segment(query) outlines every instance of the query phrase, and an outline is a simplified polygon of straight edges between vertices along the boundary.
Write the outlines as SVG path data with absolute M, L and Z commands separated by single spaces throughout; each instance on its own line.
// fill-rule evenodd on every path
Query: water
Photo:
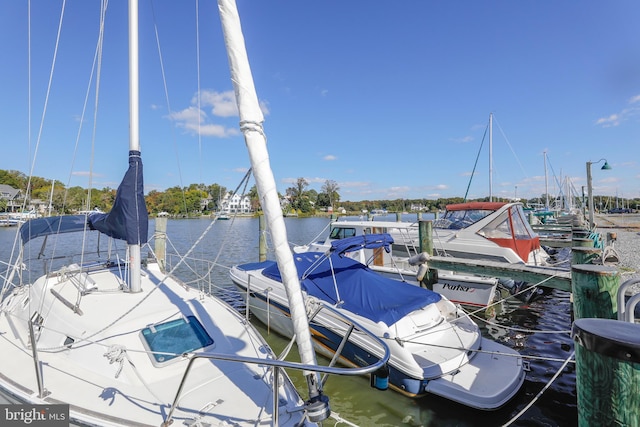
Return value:
M 380 391 L 370 388 L 368 379 L 363 377 L 333 376 L 326 382 L 325 393 L 329 397 L 332 410 L 350 422 L 363 426 L 498 426 L 508 422 L 536 397 L 572 353 L 573 345 L 568 332 L 571 327 L 569 293 L 554 290 L 527 305 L 512 300 L 478 314 L 484 335 L 517 350 L 524 356 L 533 357 L 524 385 L 516 397 L 504 407 L 496 411 L 486 412 L 469 409 L 435 396 L 429 396 L 419 399 L 410 399 L 390 390 Z M 210 277 L 214 286 L 222 292 L 231 293 L 233 288 L 228 277 L 228 268 L 234 264 L 258 261 L 258 220 L 254 218 L 237 218 L 233 220 L 216 222 L 192 253 L 192 257 L 218 261 Z M 571 362 L 535 403 L 512 426 L 571 426 L 577 424 L 577 413 L 574 366 Z M 188 220 L 168 220 L 167 232 L 169 241 L 183 255 L 211 223 L 207 219 Z M 294 244 L 305 244 L 325 234 L 328 218 L 285 218 L 289 243 Z M 0 260 L 7 262 L 15 233 L 15 228 L 0 228 Z M 264 325 L 255 323 L 277 353 L 284 348 L 288 341 L 268 331 Z M 304 381 L 297 372 L 290 373 L 304 397 L 306 391 Z M 189 271 L 181 271 L 177 273 L 184 281 L 189 279 Z M 32 256 L 36 256 L 40 248 L 39 243 L 31 248 Z M 268 257 L 273 259 L 273 253 L 269 250 Z M 152 221 L 150 231 L 155 229 Z M 325 425 L 335 424 L 329 420 Z

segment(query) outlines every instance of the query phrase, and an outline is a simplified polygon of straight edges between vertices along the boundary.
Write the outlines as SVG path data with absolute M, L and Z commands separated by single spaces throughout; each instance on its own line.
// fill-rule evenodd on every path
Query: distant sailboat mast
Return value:
M 493 153 L 492 155 L 493 149 L 492 134 L 493 113 L 490 113 L 489 130 L 489 201 L 492 202 L 493 200 Z
M 548 183 L 547 162 L 547 152 L 546 149 L 543 153 L 545 177 L 545 210 L 549 210 L 549 196 Z

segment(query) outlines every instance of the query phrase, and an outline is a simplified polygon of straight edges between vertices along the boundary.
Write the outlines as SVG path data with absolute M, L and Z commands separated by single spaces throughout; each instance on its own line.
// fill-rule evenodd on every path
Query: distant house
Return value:
M 228 193 L 224 195 L 221 203 L 221 207 L 219 211 L 222 213 L 231 214 L 237 213 L 240 214 L 247 214 L 252 212 L 250 196 L 235 194 Z
M 40 199 L 32 199 L 29 204 L 30 205 L 26 208 L 29 210 L 33 210 L 39 214 L 40 216 L 44 216 L 49 212 L 51 207 L 50 206 L 49 201 L 44 201 Z
M 20 210 L 23 198 L 22 191 L 14 188 L 8 185 L 0 184 L 0 200 L 7 200 L 7 211 L 14 212 L 17 210 Z
M 209 209 L 209 207 L 213 201 L 213 197 L 212 199 L 211 195 L 207 195 L 207 197 L 201 199 L 200 202 L 200 211 L 205 211 Z

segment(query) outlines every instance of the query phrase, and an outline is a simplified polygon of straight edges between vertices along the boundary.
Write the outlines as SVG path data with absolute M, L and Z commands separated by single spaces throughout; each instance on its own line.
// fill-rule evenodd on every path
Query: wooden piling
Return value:
M 640 426 L 640 420 L 640 346 L 640 325 L 633 323 L 607 319 L 582 318 L 575 321 L 572 330 L 572 337 L 575 343 L 577 404 L 578 404 L 578 426 Z
M 157 217 L 155 220 L 155 244 L 154 246 L 155 256 L 161 271 L 165 272 L 166 262 L 166 240 L 167 236 L 166 232 L 167 228 L 167 217 Z
M 598 248 L 592 247 L 572 247 L 571 250 L 572 259 L 571 262 L 572 265 L 587 264 L 592 264 L 594 259 L 595 259 L 601 255 L 602 250 Z
M 266 222 L 264 214 L 259 215 L 259 261 L 261 262 L 266 261 L 267 257 L 267 251 L 266 228 Z
M 571 274 L 573 301 L 573 311 L 575 319 L 588 318 L 617 319 L 617 293 L 620 283 L 620 273 L 617 268 L 610 266 L 586 264 L 580 264 L 578 265 L 572 265 Z
M 429 256 L 433 255 L 434 246 L 433 241 L 433 237 L 432 220 L 421 220 L 419 223 L 419 243 L 420 245 L 419 252 L 426 252 Z M 433 290 L 433 284 L 437 282 L 438 278 L 436 269 L 430 268 L 422 281 L 422 282 L 428 289 Z

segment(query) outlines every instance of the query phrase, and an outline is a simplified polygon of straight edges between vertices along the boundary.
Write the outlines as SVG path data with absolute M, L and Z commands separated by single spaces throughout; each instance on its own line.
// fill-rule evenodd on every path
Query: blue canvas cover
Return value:
M 373 249 L 383 247 L 388 254 L 390 251 L 390 246 L 394 241 L 390 234 L 386 233 L 380 233 L 376 234 L 369 234 L 354 236 L 342 239 L 335 240 L 331 242 L 331 247 L 330 251 L 342 255 L 345 253 L 355 251 L 362 249 Z
M 371 270 L 363 264 L 350 258 L 333 255 L 328 257 L 318 252 L 307 252 L 299 254 L 295 254 L 294 259 L 301 282 L 302 288 L 310 295 L 333 304 L 342 301 L 340 307 L 353 313 L 369 319 L 375 322 L 382 322 L 389 326 L 393 324 L 411 312 L 441 300 L 441 295 L 430 290 L 385 277 Z M 277 281 L 281 282 L 281 275 L 275 262 L 263 270 L 263 275 Z M 339 292 L 339 299 L 336 293 L 333 276 Z M 333 263 L 333 275 L 331 265 Z
M 147 242 L 148 236 L 148 214 L 145 203 L 143 187 L 143 167 L 140 152 L 132 149 L 129 153 L 129 167 L 117 191 L 114 204 L 110 212 L 105 214 L 92 214 L 89 218 L 90 225 L 95 229 L 111 237 L 122 240 L 126 240 L 128 244 L 142 244 Z
M 82 231 L 91 227 L 87 224 L 87 215 L 66 215 L 64 216 L 58 216 L 39 218 L 30 220 L 21 225 L 20 232 L 22 243 L 25 244 L 31 239 L 52 234 L 55 234 Z

